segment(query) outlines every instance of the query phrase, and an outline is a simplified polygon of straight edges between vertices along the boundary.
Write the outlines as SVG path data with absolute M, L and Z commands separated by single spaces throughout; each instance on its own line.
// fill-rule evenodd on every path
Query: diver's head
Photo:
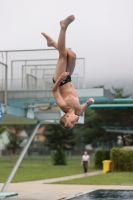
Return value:
M 69 130 L 73 128 L 74 126 L 78 121 L 79 117 L 76 115 L 72 113 L 66 113 L 65 115 L 60 118 L 59 124 L 65 129 Z

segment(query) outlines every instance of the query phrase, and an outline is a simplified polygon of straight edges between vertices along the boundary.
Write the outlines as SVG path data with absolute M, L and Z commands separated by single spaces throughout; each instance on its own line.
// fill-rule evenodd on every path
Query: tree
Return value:
M 10 133 L 14 133 L 15 135 L 19 135 L 21 131 L 25 129 L 27 126 L 25 125 L 8 125 L 7 127 L 7 131 Z
M 25 140 L 25 137 L 20 136 L 13 134 L 9 133 L 8 135 L 9 139 L 9 143 L 6 145 L 6 149 L 11 151 L 11 153 L 13 160 L 13 166 L 16 162 L 17 156 L 17 151 L 21 149 L 22 147 L 23 140 Z
M 67 164 L 66 160 L 66 156 L 65 151 L 68 150 L 66 151 L 72 150 L 75 144 L 75 135 L 73 134 L 73 130 L 68 130 L 70 131 L 63 129 L 58 125 L 47 125 L 46 128 L 45 136 L 47 140 L 47 144 L 46 145 L 52 150 L 54 150 L 53 157 L 54 165 L 65 165 Z
M 79 134 L 82 135 L 84 144 L 92 144 L 93 146 L 98 142 L 106 142 L 108 137 L 108 136 L 105 130 L 104 130 L 100 128 L 102 121 L 101 115 L 100 117 L 96 112 L 95 109 L 88 108 L 85 112 L 85 123 L 82 125 L 76 125 L 74 129 L 74 132 L 79 135 Z
M 117 141 L 117 136 L 121 134 L 120 133 L 116 133 L 106 132 L 103 128 L 102 130 L 101 126 L 133 126 L 133 108 L 95 108 L 97 109 L 88 108 L 85 112 L 85 124 L 83 125 L 76 125 L 74 132 L 79 133 L 77 134 L 82 134 L 84 143 L 87 144 L 93 144 L 93 145 L 98 142 L 102 142 Z M 124 93 L 122 88 L 116 88 L 112 87 L 113 92 L 115 96 L 115 98 L 126 98 L 130 96 L 129 94 L 127 95 L 122 94 Z M 129 136 L 133 138 L 133 136 L 133 135 L 131 135 Z M 131 145 L 133 141 L 133 139 L 132 138 L 132 140 Z M 104 87 L 102 86 L 97 86 L 100 87 Z
M 95 110 L 98 115 L 100 115 L 103 120 L 101 127 L 102 125 L 111 126 L 119 126 L 132 127 L 133 125 L 133 108 L 128 108 L 128 107 L 126 108 L 115 108 L 97 109 Z M 130 96 L 130 94 L 124 95 L 124 93 L 123 88 L 116 88 L 112 87 L 112 90 L 114 94 L 115 99 L 116 98 L 126 98 Z M 113 137 L 116 136 L 116 139 L 118 135 L 121 135 L 123 140 L 123 145 L 126 145 L 127 143 L 125 137 L 125 135 L 116 133 L 111 133 L 111 132 L 107 134 L 112 134 Z M 129 145 L 133 145 L 133 135 L 130 134 L 130 137 L 128 134 L 128 136 L 130 143 Z
M 6 129 L 6 127 L 4 126 L 0 126 L 0 134 L 2 134 Z
M 6 143 L 6 149 L 11 151 L 11 155 L 13 163 L 13 166 L 16 162 L 17 156 L 17 151 L 23 148 L 23 146 L 27 140 L 27 136 L 21 136 L 20 134 L 23 129 L 24 131 L 24 127 L 26 126 L 22 125 L 9 125 L 11 126 L 7 126 L 8 137 L 9 141 L 7 145 Z

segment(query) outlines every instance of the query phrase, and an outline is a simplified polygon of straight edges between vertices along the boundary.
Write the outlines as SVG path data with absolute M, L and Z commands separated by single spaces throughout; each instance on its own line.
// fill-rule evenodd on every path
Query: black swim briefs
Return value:
M 66 79 L 62 81 L 61 82 L 59 86 L 61 86 L 69 82 L 71 82 L 71 76 L 69 74 Z M 53 83 L 57 82 L 55 81 L 53 77 Z

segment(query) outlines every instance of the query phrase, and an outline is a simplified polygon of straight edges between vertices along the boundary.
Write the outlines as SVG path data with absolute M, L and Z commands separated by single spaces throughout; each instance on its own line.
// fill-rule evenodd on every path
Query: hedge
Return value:
M 128 150 L 120 148 L 112 148 L 110 156 L 112 161 L 113 161 L 113 171 L 133 171 L 133 150 Z
M 110 160 L 110 150 L 107 150 L 99 149 L 95 151 L 94 160 L 94 164 L 95 168 L 102 169 L 103 167 L 102 161 L 105 160 Z

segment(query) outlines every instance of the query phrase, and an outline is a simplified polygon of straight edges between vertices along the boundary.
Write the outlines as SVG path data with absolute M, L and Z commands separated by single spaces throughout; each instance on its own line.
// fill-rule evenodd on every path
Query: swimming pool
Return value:
M 68 199 L 73 200 L 115 200 L 113 199 L 118 200 L 131 200 L 131 199 L 133 200 L 133 190 L 96 190 L 94 191 L 88 192 L 80 194 L 79 195 L 68 198 L 65 198 L 65 200 L 70 200 Z

